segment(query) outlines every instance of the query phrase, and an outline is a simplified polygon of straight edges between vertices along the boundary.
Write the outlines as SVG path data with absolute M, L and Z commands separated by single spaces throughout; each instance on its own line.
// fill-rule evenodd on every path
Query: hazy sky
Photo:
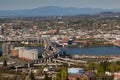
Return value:
M 120 0 L 0 0 L 0 10 L 7 10 L 22 9 L 28 9 L 40 7 L 47 6 L 53 6 L 68 7 L 73 7 L 88 8 L 103 8 L 107 9 L 120 8 Z

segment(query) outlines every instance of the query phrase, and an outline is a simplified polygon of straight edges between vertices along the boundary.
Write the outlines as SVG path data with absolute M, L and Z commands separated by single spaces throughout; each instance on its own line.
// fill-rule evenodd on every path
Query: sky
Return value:
M 40 7 L 51 6 L 66 7 L 70 7 L 85 8 L 96 8 L 109 9 L 120 8 L 120 0 L 0 0 L 0 10 L 9 10 L 24 9 L 31 9 Z

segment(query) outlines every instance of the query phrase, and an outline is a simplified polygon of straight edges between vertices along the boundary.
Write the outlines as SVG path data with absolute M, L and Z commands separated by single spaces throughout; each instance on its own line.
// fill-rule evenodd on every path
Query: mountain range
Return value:
M 19 17 L 24 16 L 22 17 L 37 16 L 71 16 L 75 15 L 88 14 L 98 14 L 98 13 L 110 11 L 115 12 L 119 12 L 120 10 L 120 9 L 106 9 L 92 8 L 77 8 L 71 7 L 65 8 L 53 6 L 49 6 L 47 7 L 43 7 L 31 9 L 17 10 L 0 10 L 0 16 L 8 17 L 12 16 L 15 17 Z

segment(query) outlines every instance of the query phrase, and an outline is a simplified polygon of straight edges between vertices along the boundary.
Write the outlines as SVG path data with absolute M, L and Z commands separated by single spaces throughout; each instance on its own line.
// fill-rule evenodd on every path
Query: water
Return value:
M 61 53 L 64 51 L 66 51 L 67 54 L 74 54 L 87 55 L 100 55 L 98 56 L 103 55 L 120 55 L 120 47 L 117 47 L 114 46 L 110 47 L 99 47 L 85 48 L 78 48 L 74 47 L 68 48 L 64 48 L 60 47 Z M 39 55 L 42 53 L 43 48 L 41 47 L 27 47 L 30 49 L 38 49 Z M 0 47 L 0 52 L 2 49 L 2 47 Z M 1 56 L 1 52 L 0 54 Z
M 66 50 L 66 53 L 69 54 L 74 54 L 87 55 L 100 55 L 98 56 L 103 55 L 120 55 L 120 47 L 116 47 L 112 46 L 114 47 L 101 47 L 87 48 L 63 48 L 65 49 L 61 48 L 61 50 Z
M 65 48 L 60 47 L 60 49 L 61 53 L 65 51 L 66 51 L 67 54 L 74 54 L 87 55 L 99 55 L 97 56 L 104 55 L 120 55 L 120 47 L 117 47 L 113 46 L 111 47 L 98 47 L 84 48 L 73 47 L 69 48 L 65 47 Z M 43 48 L 41 47 L 29 47 L 30 49 L 34 49 L 34 48 L 38 49 L 39 53 L 39 56 L 42 52 Z

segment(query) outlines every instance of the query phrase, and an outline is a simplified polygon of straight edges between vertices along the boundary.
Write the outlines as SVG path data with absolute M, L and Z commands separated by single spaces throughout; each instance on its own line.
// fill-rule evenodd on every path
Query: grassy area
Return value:
M 1 55 L 0 60 L 1 61 L 5 60 L 4 59 Z

